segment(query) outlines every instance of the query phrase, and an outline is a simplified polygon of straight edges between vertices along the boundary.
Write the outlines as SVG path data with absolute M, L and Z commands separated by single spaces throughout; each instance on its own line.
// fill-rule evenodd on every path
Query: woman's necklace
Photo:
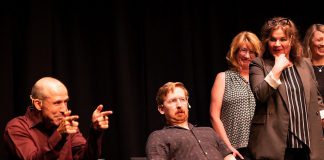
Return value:
M 322 67 L 323 69 L 324 65 L 320 66 L 321 67 L 317 66 L 314 67 L 318 68 L 318 71 L 321 72 L 322 72 Z

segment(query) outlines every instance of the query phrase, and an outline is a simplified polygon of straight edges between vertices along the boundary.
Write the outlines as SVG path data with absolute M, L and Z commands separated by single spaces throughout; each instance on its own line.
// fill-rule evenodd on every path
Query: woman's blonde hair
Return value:
M 324 33 L 324 25 L 322 24 L 314 24 L 310 26 L 306 32 L 303 42 L 304 47 L 303 50 L 303 54 L 305 57 L 312 58 L 311 46 L 313 35 L 314 37 L 314 32 L 316 31 L 320 31 L 320 32 Z
M 227 54 L 226 59 L 229 65 L 229 68 L 236 71 L 240 70 L 240 65 L 237 58 L 238 52 L 240 48 L 243 44 L 246 44 L 249 48 L 250 50 L 255 52 L 256 56 L 257 57 L 261 56 L 261 43 L 259 39 L 254 33 L 247 31 L 242 31 L 234 37 L 230 46 L 230 48 Z

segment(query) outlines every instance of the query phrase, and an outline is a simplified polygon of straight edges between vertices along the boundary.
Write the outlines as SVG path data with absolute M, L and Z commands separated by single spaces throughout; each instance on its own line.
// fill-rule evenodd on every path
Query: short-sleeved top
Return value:
M 231 152 L 225 144 L 211 127 L 196 127 L 189 123 L 189 129 L 184 128 L 177 126 L 167 126 L 160 130 L 152 132 L 148 138 L 146 146 L 146 154 L 148 159 L 170 159 L 201 160 L 223 160 L 225 156 L 229 155 Z
M 251 121 L 253 117 L 256 104 L 255 99 L 250 87 L 249 82 L 242 77 L 238 72 L 230 70 L 226 70 L 225 73 L 225 88 L 222 105 L 221 114 L 221 119 L 228 137 L 231 143 L 234 148 L 238 148 L 247 147 L 249 138 L 250 129 Z

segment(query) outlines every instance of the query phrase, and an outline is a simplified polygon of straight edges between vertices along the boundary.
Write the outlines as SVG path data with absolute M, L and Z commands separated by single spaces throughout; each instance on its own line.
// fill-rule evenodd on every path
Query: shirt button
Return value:
M 205 152 L 206 155 L 209 153 Z
M 198 140 L 199 143 L 202 141 Z

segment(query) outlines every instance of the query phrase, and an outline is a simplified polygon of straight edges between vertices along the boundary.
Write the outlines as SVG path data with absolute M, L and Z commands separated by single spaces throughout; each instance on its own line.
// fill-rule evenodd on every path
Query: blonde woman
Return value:
M 319 90 L 323 98 L 324 94 L 324 25 L 322 24 L 312 24 L 308 29 L 305 35 L 304 40 L 304 52 L 305 56 L 311 58 L 316 78 L 319 85 Z
M 261 52 L 261 42 L 255 34 L 247 31 L 243 31 L 236 35 L 233 39 L 226 57 L 230 68 L 224 72 L 217 73 L 211 92 L 210 114 L 211 118 L 211 122 L 214 129 L 220 136 L 236 157 L 242 159 L 249 159 L 249 154 L 247 148 L 251 122 L 255 108 L 255 100 L 249 84 L 249 64 L 254 58 L 260 56 Z

